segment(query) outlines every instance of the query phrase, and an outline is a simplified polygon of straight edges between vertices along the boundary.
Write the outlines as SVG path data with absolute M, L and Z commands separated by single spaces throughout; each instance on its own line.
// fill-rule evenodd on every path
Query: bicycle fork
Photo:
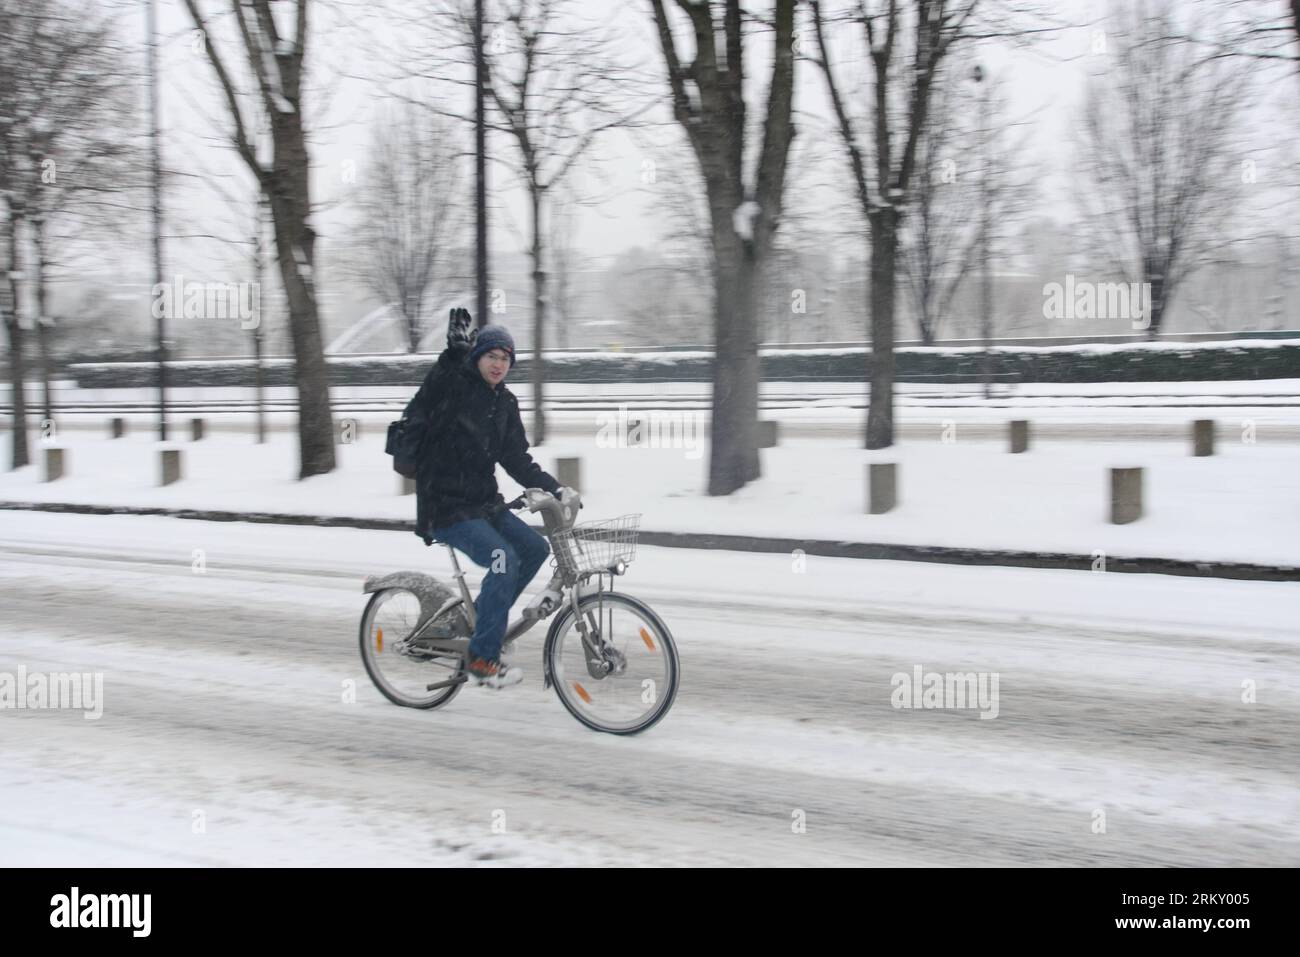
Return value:
M 575 624 L 581 638 L 587 670 L 591 677 L 598 680 L 623 671 L 626 666 L 625 657 L 602 635 L 603 613 L 603 576 L 599 576 L 597 585 L 598 605 L 595 615 L 591 610 L 579 614 L 578 599 L 579 587 L 573 590 L 572 606 L 576 617 Z

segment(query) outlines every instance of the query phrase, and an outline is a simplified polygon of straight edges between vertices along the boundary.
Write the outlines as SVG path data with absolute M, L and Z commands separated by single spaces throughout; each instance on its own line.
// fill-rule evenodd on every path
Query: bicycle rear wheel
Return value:
M 373 594 L 362 616 L 359 635 L 362 659 L 370 679 L 384 696 L 397 705 L 421 709 L 432 709 L 447 703 L 459 692 L 464 683 L 462 671 L 463 654 L 434 651 L 426 641 L 410 642 L 410 637 L 420 622 L 421 606 L 418 595 L 406 588 L 392 587 Z M 431 690 L 427 687 L 431 684 L 441 685 Z
M 571 607 L 554 624 L 548 636 L 545 653 L 547 669 L 561 702 L 577 720 L 597 731 L 625 735 L 643 732 L 664 717 L 674 701 L 679 681 L 680 666 L 676 645 L 664 622 L 646 605 L 634 597 L 606 591 L 602 598 L 592 594 L 579 603 L 579 613 L 590 632 L 599 635 L 598 647 L 589 648 L 584 642 Z

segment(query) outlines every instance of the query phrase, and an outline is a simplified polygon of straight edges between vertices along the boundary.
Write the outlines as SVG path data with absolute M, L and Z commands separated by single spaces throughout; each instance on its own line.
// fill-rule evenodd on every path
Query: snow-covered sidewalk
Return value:
M 1038 440 L 1027 454 L 1009 455 L 1003 442 L 971 439 L 959 424 L 927 441 L 905 441 L 888 450 L 867 452 L 849 438 L 789 438 L 761 452 L 763 478 L 724 498 L 706 496 L 707 430 L 690 437 L 685 448 L 609 447 L 605 437 L 564 435 L 532 451 L 543 466 L 554 471 L 557 457 L 576 456 L 582 460 L 583 518 L 597 519 L 640 511 L 643 529 L 810 539 L 1151 557 L 1202 561 L 1300 565 L 1300 450 L 1294 442 L 1223 431 L 1214 457 L 1194 458 L 1185 442 L 1076 443 Z M 159 444 L 143 434 L 116 440 L 66 432 L 59 437 L 67 457 L 65 478 L 45 484 L 39 437 L 33 434 L 34 465 L 0 475 L 0 500 L 270 512 L 414 521 L 415 498 L 402 494 L 378 430 L 365 428 L 358 442 L 338 446 L 339 468 L 331 474 L 298 481 L 296 437 L 278 432 L 260 447 L 250 437 L 223 432 L 202 441 L 169 443 L 183 450 L 183 481 L 159 488 Z M 1131 525 L 1108 524 L 1109 466 L 1145 466 L 1146 515 Z M 900 470 L 900 505 L 887 515 L 865 514 L 867 463 L 897 462 Z M 501 472 L 502 491 L 510 496 L 518 486 Z M 9 439 L 3 438 L 0 453 L 9 458 Z

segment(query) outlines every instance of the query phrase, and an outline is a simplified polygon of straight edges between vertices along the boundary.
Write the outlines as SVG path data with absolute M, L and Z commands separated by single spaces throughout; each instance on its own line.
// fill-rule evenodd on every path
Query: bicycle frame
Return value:
M 573 611 L 584 646 L 590 654 L 598 654 L 590 635 L 587 621 L 579 612 L 579 602 L 592 594 L 603 594 L 603 572 L 589 572 L 579 576 L 571 551 L 556 541 L 555 535 L 572 527 L 576 518 L 577 509 L 563 504 L 552 495 L 540 489 L 527 489 L 522 496 L 530 511 L 542 513 L 544 534 L 556 559 L 556 569 L 543 594 L 551 593 L 559 596 L 559 600 L 549 609 L 539 606 L 535 614 L 526 613 L 508 626 L 503 641 L 504 646 L 514 641 L 540 621 L 554 613 L 567 600 Z M 449 553 L 460 596 L 461 609 L 471 633 L 476 625 L 476 612 L 473 599 L 454 547 L 443 542 Z M 464 651 L 468 646 L 468 638 L 436 639 L 430 642 L 430 649 L 453 653 Z M 440 615 L 436 614 L 429 617 L 406 641 L 420 638 Z M 598 583 L 595 589 L 584 587 L 592 575 L 597 575 Z

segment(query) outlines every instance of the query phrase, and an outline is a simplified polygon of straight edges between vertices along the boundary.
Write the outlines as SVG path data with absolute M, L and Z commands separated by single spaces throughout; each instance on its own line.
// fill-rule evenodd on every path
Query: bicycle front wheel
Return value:
M 464 681 L 461 671 L 463 656 L 459 654 L 437 653 L 424 641 L 409 641 L 410 637 L 420 622 L 421 608 L 419 597 L 407 588 L 391 587 L 373 594 L 363 614 L 360 629 L 360 650 L 366 670 L 375 686 L 392 702 L 405 707 L 431 709 L 445 704 L 458 693 Z
M 569 607 L 551 628 L 545 652 L 547 669 L 561 701 L 576 719 L 594 730 L 623 735 L 639 733 L 654 725 L 668 712 L 675 698 L 679 681 L 680 664 L 674 640 L 664 622 L 642 601 L 620 593 L 608 592 L 581 600 L 577 618 Z M 595 641 L 585 641 L 577 625 L 581 619 Z

